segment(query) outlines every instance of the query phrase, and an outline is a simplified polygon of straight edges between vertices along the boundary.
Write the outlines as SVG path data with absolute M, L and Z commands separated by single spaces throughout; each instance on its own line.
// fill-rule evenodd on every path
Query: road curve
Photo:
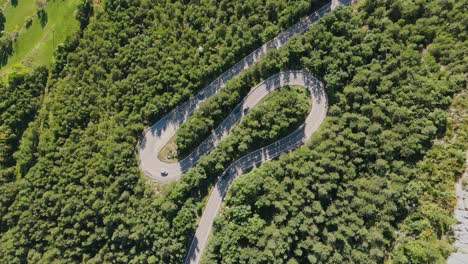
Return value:
M 273 49 L 278 49 L 284 45 L 289 39 L 295 35 L 301 34 L 306 31 L 309 27 L 321 17 L 332 10 L 332 4 L 329 3 L 283 32 L 248 55 L 202 89 L 194 96 L 184 103 L 175 108 L 169 113 L 163 117 L 148 129 L 145 134 L 139 145 L 139 157 L 140 167 L 146 175 L 160 182 L 169 182 L 179 179 L 183 172 L 187 171 L 191 167 L 196 164 L 200 157 L 209 151 L 214 148 L 216 141 L 210 143 L 206 141 L 198 147 L 187 157 L 177 163 L 168 163 L 163 161 L 158 158 L 158 153 L 170 140 L 175 135 L 177 130 L 184 121 L 197 109 L 199 104 L 215 94 L 224 87 L 225 82 L 236 76 L 266 55 L 267 51 Z M 223 135 L 225 131 L 216 131 L 214 136 L 218 137 Z M 166 176 L 161 175 L 161 170 L 166 170 L 169 174 Z M 352 0 L 344 0 L 341 4 L 350 4 Z M 336 6 L 336 0 L 333 5 Z
M 232 180 L 246 170 L 278 156 L 299 146 L 317 130 L 326 116 L 328 105 L 322 83 L 313 76 L 303 71 L 288 71 L 277 74 L 258 84 L 205 141 L 184 159 L 176 163 L 168 163 L 158 159 L 158 154 L 176 133 L 177 129 L 191 116 L 201 103 L 224 87 L 225 82 L 241 73 L 267 54 L 269 49 L 280 49 L 292 36 L 304 33 L 311 25 L 340 4 L 350 5 L 354 0 L 334 0 L 288 29 L 282 32 L 276 37 L 248 55 L 202 89 L 198 93 L 163 117 L 148 129 L 139 145 L 139 166 L 146 175 L 160 182 L 167 182 L 179 179 L 182 174 L 197 163 L 200 157 L 214 148 L 219 139 L 228 133 L 235 123 L 243 117 L 245 109 L 253 107 L 264 97 L 273 90 L 286 85 L 298 85 L 309 89 L 312 100 L 312 108 L 303 125 L 287 136 L 265 147 L 250 153 L 233 162 L 223 173 L 212 190 L 187 254 L 185 263 L 199 263 L 215 218 L 219 211 L 223 199 Z M 160 174 L 163 170 L 168 172 L 167 176 Z
M 255 87 L 244 100 L 236 107 L 242 114 L 242 109 L 256 105 L 260 100 L 274 90 L 287 85 L 295 85 L 304 87 L 309 90 L 312 101 L 312 108 L 307 117 L 303 125 L 287 136 L 265 147 L 252 152 L 235 161 L 225 170 L 212 190 L 200 220 L 185 261 L 186 264 L 193 263 L 199 263 L 203 250 L 205 247 L 215 218 L 221 206 L 223 199 L 232 180 L 243 172 L 257 165 L 274 158 L 285 152 L 289 151 L 297 147 L 313 135 L 325 118 L 328 107 L 327 98 L 322 83 L 312 75 L 303 71 L 286 71 L 272 76 Z M 231 114 L 226 120 L 231 118 Z M 233 113 L 238 112 L 235 109 Z

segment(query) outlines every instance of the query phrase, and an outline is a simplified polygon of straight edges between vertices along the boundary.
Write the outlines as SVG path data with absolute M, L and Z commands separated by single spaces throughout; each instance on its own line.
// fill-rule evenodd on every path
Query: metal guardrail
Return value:
M 281 33 L 277 36 L 246 56 L 223 73 L 217 78 L 203 88 L 195 95 L 191 97 L 185 102 L 175 108 L 156 122 L 152 127 L 167 121 L 168 120 L 175 120 L 175 116 L 182 114 L 189 116 L 195 111 L 197 105 L 218 92 L 225 85 L 223 84 L 239 73 L 244 69 L 265 56 L 268 50 L 273 49 L 277 49 L 284 45 L 292 36 L 300 34 L 304 32 L 315 22 L 326 13 L 330 11 L 331 5 L 330 3 L 325 5 L 315 12 Z
M 277 49 L 284 45 L 289 39 L 295 35 L 299 35 L 303 33 L 314 23 L 319 20 L 322 16 L 331 11 L 331 3 L 328 3 L 310 15 L 300 20 L 300 21 L 289 28 L 283 31 L 277 36 L 264 44 L 246 56 L 227 70 L 214 80 L 203 88 L 195 95 L 190 97 L 188 100 L 176 107 L 167 114 L 158 120 L 152 127 L 153 127 L 168 120 L 174 120 L 174 116 L 182 113 L 188 116 L 192 115 L 198 104 L 215 94 L 223 87 L 225 83 L 233 77 L 239 75 L 241 71 L 266 55 L 267 51 L 271 49 Z M 355 1 L 353 0 L 340 0 L 341 4 L 345 5 L 349 5 Z M 245 63 L 251 60 L 251 64 Z
M 281 154 L 291 150 L 301 145 L 305 139 L 305 123 L 293 132 L 279 140 L 267 146 L 249 153 L 236 160 L 229 165 L 219 177 L 217 182 L 210 195 L 210 199 L 213 192 L 216 189 L 222 190 L 221 197 L 223 198 L 230 183 L 236 176 L 249 169 L 259 164 L 277 157 Z M 241 69 L 245 67 L 245 62 L 249 59 L 256 59 L 250 57 L 259 56 L 257 59 L 265 55 L 268 49 L 279 48 L 293 35 L 305 32 L 311 25 L 326 13 L 331 12 L 331 2 L 288 29 L 282 32 L 276 37 L 269 41 L 237 63 L 233 67 L 207 86 L 194 97 L 200 96 L 207 99 L 205 92 L 211 95 L 215 94 L 222 86 L 224 82 L 233 76 L 231 71 L 236 73 L 234 75 L 239 74 Z M 220 130 L 214 133 L 221 133 L 226 129 L 230 129 L 237 119 L 241 118 L 243 114 L 241 110 L 242 101 L 219 126 Z M 200 256 L 203 252 L 204 244 L 200 245 L 202 249 L 197 249 L 197 237 L 194 236 L 184 263 L 198 263 Z M 210 137 L 200 145 L 204 148 L 203 152 L 214 147 L 213 138 Z M 352 4 L 354 0 L 341 0 L 339 4 L 348 5 Z M 199 157 L 190 157 L 191 153 L 189 157 L 195 160 L 190 162 L 191 165 L 195 164 Z M 219 210 L 219 208 L 209 208 L 209 210 Z M 306 85 L 311 81 L 313 80 L 305 80 Z M 276 75 L 269 78 L 265 81 L 275 77 Z M 309 89 L 314 90 L 309 85 Z
M 332 9 L 330 3 L 322 7 L 312 14 L 304 18 L 293 26 L 282 32 L 277 36 L 249 54 L 222 74 L 216 79 L 205 87 L 188 101 L 177 107 L 155 124 L 168 120 L 181 120 L 174 117 L 181 114 L 187 117 L 193 114 L 199 104 L 209 97 L 218 93 L 220 89 L 224 87 L 224 83 L 240 73 L 244 69 L 249 67 L 267 54 L 268 50 L 277 49 L 284 45 L 289 39 L 295 35 L 302 34 L 317 20 Z M 216 129 L 214 133 L 206 139 L 193 151 L 186 157 L 180 161 L 182 173 L 186 171 L 198 162 L 199 158 L 206 153 L 210 151 L 215 147 L 216 139 L 223 135 L 222 131 L 230 130 L 233 124 L 237 122 L 242 115 L 225 119 Z M 236 107 L 233 112 L 241 110 Z M 275 75 L 265 80 L 266 81 L 275 77 Z
M 322 16 L 331 11 L 331 3 L 328 3 L 310 15 L 300 20 L 300 21 L 284 31 L 249 54 L 220 75 L 220 76 L 200 90 L 196 95 L 190 97 L 188 100 L 176 107 L 152 125 L 150 129 L 165 123 L 169 120 L 179 120 L 179 125 L 195 112 L 199 104 L 208 98 L 218 93 L 224 86 L 227 81 L 240 74 L 244 69 L 248 68 L 267 54 L 268 50 L 274 49 L 278 49 L 284 45 L 292 36 L 304 33 L 312 24 L 319 20 Z M 227 122 L 237 122 L 239 119 L 230 120 L 226 119 L 218 127 L 215 131 L 215 136 L 211 136 L 206 139 L 193 151 L 186 157 L 180 161 L 182 172 L 184 172 L 197 163 L 200 157 L 214 148 L 215 144 L 215 138 L 223 135 L 219 133 L 219 130 L 226 130 L 222 127 L 232 127 L 232 124 Z M 341 0 L 340 4 L 349 5 L 355 0 Z M 179 116 L 183 116 L 183 118 L 176 118 Z M 234 109 L 234 111 L 239 111 L 239 109 Z
M 302 144 L 305 138 L 304 129 L 305 125 L 304 124 L 290 134 L 279 140 L 267 146 L 249 153 L 231 163 L 225 170 L 219 178 L 226 178 L 231 182 L 235 177 L 232 176 L 238 175 L 245 171 L 266 161 L 276 158 L 281 154 L 296 148 Z M 351 5 L 355 0 L 343 0 L 339 2 L 344 5 Z M 241 107 L 244 100 L 233 110 L 232 114 L 236 115 Z M 321 7 L 322 11 L 329 12 L 330 10 L 330 4 L 325 5 L 327 6 Z M 254 88 L 255 89 L 266 81 L 278 77 L 278 73 L 277 75 L 272 76 Z M 242 115 L 235 118 L 240 119 Z M 228 121 L 230 125 L 232 121 Z M 308 17 L 309 18 L 316 13 Z M 281 37 L 281 33 L 280 35 L 277 37 Z M 316 12 L 320 12 L 320 10 Z
M 230 164 L 223 173 L 220 177 L 228 178 L 232 180 L 235 177 L 232 177 L 245 171 L 266 161 L 273 159 L 277 157 L 281 154 L 285 152 L 289 151 L 301 145 L 305 139 L 304 130 L 304 125 L 302 125 L 292 133 L 285 137 L 265 147 L 249 153 Z
M 225 135 L 230 132 L 233 127 L 244 115 L 243 106 L 245 102 L 248 97 L 248 94 L 231 112 L 223 121 L 213 132 L 213 133 L 200 144 L 195 151 L 191 153 L 188 157 L 180 161 L 182 171 L 186 171 L 196 163 L 200 157 L 215 147 L 217 139 L 221 138 Z M 281 87 L 281 77 L 286 76 L 292 73 L 307 74 L 307 79 L 310 80 L 315 79 L 315 77 L 301 71 L 289 71 L 283 72 L 271 76 L 257 85 L 251 90 L 249 94 L 253 93 L 260 87 L 266 84 L 269 88 L 268 89 L 272 91 Z M 277 142 L 282 142 L 290 144 L 292 142 L 282 139 Z M 295 136 L 295 132 L 285 137 L 294 137 Z M 313 88 L 311 88 L 310 92 L 313 93 Z M 289 150 L 289 149 L 282 151 L 284 152 Z M 277 156 L 276 154 L 272 159 Z M 294 140 L 294 144 L 296 143 Z

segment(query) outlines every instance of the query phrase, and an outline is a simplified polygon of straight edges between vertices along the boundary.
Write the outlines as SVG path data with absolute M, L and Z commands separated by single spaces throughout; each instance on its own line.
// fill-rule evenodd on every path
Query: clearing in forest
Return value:
M 5 28 L 5 32 L 9 34 L 17 33 L 16 40 L 13 45 L 13 54 L 9 57 L 6 65 L 0 68 L 0 76 L 6 75 L 13 69 L 20 70 L 25 67 L 33 67 L 47 64 L 52 62 L 54 52 L 59 43 L 63 43 L 66 37 L 79 29 L 79 23 L 75 18 L 76 9 L 80 1 L 78 0 L 68 0 L 64 1 L 52 0 L 47 1 L 43 8 L 45 12 L 39 17 L 38 13 L 39 7 L 35 0 L 18 0 L 14 1 L 8 1 L 3 12 L 6 19 Z

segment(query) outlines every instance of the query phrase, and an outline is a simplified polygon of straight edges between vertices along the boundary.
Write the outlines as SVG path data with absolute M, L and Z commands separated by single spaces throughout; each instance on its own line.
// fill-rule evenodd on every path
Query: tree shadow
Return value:
M 44 9 L 40 9 L 37 11 L 37 15 L 38 17 L 42 28 L 44 28 L 48 21 L 48 16 L 45 10 Z
M 0 67 L 1 67 L 5 66 L 8 62 L 8 58 L 13 52 L 13 41 L 10 37 L 6 36 L 4 36 L 0 38 Z
M 32 17 L 31 17 L 27 19 L 25 25 L 26 29 L 29 29 L 31 26 L 33 22 L 33 21 Z

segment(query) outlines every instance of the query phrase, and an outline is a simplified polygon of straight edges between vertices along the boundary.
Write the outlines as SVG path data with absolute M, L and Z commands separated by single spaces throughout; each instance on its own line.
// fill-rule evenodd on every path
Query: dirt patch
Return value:
M 174 135 L 170 140 L 161 150 L 158 155 L 158 158 L 162 161 L 169 163 L 175 163 L 179 161 L 178 156 L 177 158 L 177 153 L 176 136 Z

